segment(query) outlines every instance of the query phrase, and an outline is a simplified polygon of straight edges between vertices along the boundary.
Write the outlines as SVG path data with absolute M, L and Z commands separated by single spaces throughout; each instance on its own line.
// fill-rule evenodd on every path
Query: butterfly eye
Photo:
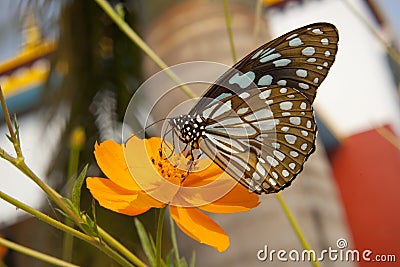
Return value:
M 326 77 L 335 59 L 339 36 L 334 25 L 327 23 L 315 23 L 297 29 L 283 35 L 261 46 L 250 53 L 219 78 L 218 82 L 211 86 L 188 114 L 173 119 L 173 127 L 178 130 L 179 137 L 191 151 L 199 148 L 227 173 L 248 189 L 257 193 L 275 193 L 290 185 L 293 180 L 302 170 L 305 162 L 315 149 L 315 142 L 317 129 L 312 106 L 319 86 Z

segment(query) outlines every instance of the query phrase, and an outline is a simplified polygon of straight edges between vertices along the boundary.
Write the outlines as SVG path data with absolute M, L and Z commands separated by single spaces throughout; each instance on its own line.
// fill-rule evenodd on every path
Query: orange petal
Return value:
M 158 187 L 163 180 L 164 180 L 161 176 L 153 166 L 151 161 L 151 157 L 155 157 L 158 153 L 158 149 L 160 148 L 160 138 L 140 139 L 136 136 L 132 136 L 127 143 L 124 151 L 126 158 L 127 165 L 132 176 L 135 177 L 135 180 L 142 190 L 150 191 Z
M 222 252 L 228 248 L 230 244 L 229 238 L 222 228 L 218 225 L 210 218 L 196 208 L 186 208 L 180 207 L 170 206 L 170 213 L 172 217 L 182 231 L 189 236 L 199 242 L 214 247 L 217 251 Z
M 194 182 L 192 179 L 192 173 L 185 179 L 190 181 L 186 185 L 190 185 L 180 189 L 178 193 L 181 199 L 183 199 L 192 206 L 198 207 L 207 205 L 216 201 L 220 199 L 230 192 L 237 184 L 237 181 L 230 177 L 228 174 L 219 172 L 219 174 L 212 176 L 202 178 L 203 180 L 196 178 Z M 172 203 L 177 206 L 183 206 L 179 203 L 176 203 Z M 179 199 L 178 197 L 173 200 Z
M 130 190 L 140 190 L 140 187 L 136 183 L 128 169 L 125 159 L 123 149 L 123 145 L 118 144 L 111 140 L 107 140 L 98 145 L 96 142 L 94 155 L 95 153 L 96 160 L 100 168 L 104 173 L 110 179 L 121 187 Z
M 144 191 L 161 202 L 168 203 L 172 200 L 177 191 L 179 190 L 180 186 L 170 182 L 163 178 L 159 172 L 154 167 L 151 158 L 159 158 L 159 151 L 161 144 L 161 138 L 152 138 L 143 140 L 133 136 L 127 143 L 125 151 L 127 162 L 129 169 L 136 182 L 140 187 Z
M 183 185 L 183 186 L 192 187 L 196 187 L 200 186 L 205 185 L 214 181 L 223 173 L 223 170 L 217 165 L 210 160 L 211 159 L 206 158 L 206 159 L 201 160 L 196 167 L 196 169 L 190 173 L 190 175 L 185 181 Z M 196 170 L 200 170 L 201 171 L 196 171 Z
M 260 202 L 259 201 L 259 196 L 256 194 L 251 192 L 240 184 L 236 184 L 228 193 L 221 198 L 210 203 L 199 207 L 201 209 L 208 212 L 219 213 L 231 213 L 247 211 L 258 206 Z
M 86 180 L 87 187 L 90 191 L 93 197 L 98 201 L 100 205 L 106 208 L 114 211 L 120 213 L 133 216 L 133 215 L 137 215 L 145 212 L 151 208 L 150 204 L 141 206 L 137 205 L 133 206 L 131 203 L 137 199 L 140 191 L 134 191 L 125 189 L 119 186 L 112 181 L 108 179 L 102 178 L 94 178 L 88 177 Z

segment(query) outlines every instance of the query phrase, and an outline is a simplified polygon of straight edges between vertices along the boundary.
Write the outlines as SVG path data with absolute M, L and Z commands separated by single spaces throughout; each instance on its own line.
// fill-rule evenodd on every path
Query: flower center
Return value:
M 179 156 L 175 154 L 167 158 L 164 154 L 161 148 L 159 148 L 159 153 L 155 156 L 151 156 L 151 161 L 155 168 L 160 174 L 163 178 L 172 183 L 179 185 L 184 181 L 188 174 L 188 172 L 177 167 L 182 160 Z M 176 162 L 176 165 L 175 165 L 170 162 Z

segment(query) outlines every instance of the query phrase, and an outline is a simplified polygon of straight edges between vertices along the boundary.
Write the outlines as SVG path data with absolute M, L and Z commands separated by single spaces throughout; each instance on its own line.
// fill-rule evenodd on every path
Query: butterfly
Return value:
M 204 94 L 187 114 L 172 118 L 168 121 L 173 131 L 186 146 L 191 153 L 198 149 L 209 157 L 221 168 L 242 185 L 257 194 L 278 192 L 290 185 L 297 175 L 302 171 L 304 163 L 314 151 L 317 129 L 312 105 L 316 95 L 317 89 L 326 76 L 335 59 L 338 47 L 338 32 L 335 26 L 329 23 L 315 23 L 291 31 L 255 49 L 222 75 Z

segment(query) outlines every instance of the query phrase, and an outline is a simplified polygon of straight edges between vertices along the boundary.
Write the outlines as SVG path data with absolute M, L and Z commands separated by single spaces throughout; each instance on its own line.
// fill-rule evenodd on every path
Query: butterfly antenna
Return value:
M 148 129 L 156 124 L 169 119 L 171 118 L 164 118 L 159 120 L 158 120 L 148 125 L 143 129 L 133 132 L 130 136 L 125 142 L 125 145 L 133 136 L 137 136 L 141 133 L 145 133 Z

